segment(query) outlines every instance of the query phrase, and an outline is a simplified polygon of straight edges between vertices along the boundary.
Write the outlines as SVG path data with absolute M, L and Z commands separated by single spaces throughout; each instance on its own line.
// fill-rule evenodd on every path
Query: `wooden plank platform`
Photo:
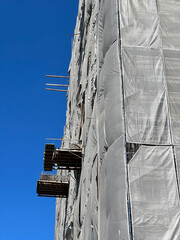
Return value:
M 73 149 L 61 150 L 63 149 L 56 149 L 54 144 L 47 144 L 45 145 L 44 158 L 44 171 L 52 171 L 52 170 L 57 164 L 57 168 L 60 169 L 66 169 L 77 170 L 81 169 L 82 154 L 81 150 Z
M 67 198 L 68 196 L 69 187 L 69 183 L 67 182 L 48 181 L 46 181 L 48 180 L 38 180 L 37 183 L 37 190 L 38 196 L 48 197 L 52 197 Z
M 54 156 L 53 160 L 58 166 L 58 168 L 75 169 L 81 169 L 82 156 L 82 152 L 78 150 L 57 150 L 55 155 Z

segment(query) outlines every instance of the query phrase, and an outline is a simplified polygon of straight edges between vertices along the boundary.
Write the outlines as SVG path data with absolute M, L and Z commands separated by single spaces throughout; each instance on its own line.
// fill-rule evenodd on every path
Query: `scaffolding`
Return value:
M 47 144 L 45 145 L 44 160 L 44 171 L 51 171 L 54 169 L 52 168 L 61 169 L 76 170 L 80 170 L 81 168 L 82 151 L 78 149 L 56 149 L 54 144 Z
M 52 171 L 53 163 L 52 161 L 53 155 L 56 149 L 54 144 L 47 144 L 45 145 L 44 158 L 44 171 Z
M 41 179 L 37 181 L 37 191 L 38 196 L 47 197 L 53 197 L 66 198 L 68 197 L 69 185 L 69 178 L 68 176 L 64 176 L 50 175 L 41 174 L 40 178 Z

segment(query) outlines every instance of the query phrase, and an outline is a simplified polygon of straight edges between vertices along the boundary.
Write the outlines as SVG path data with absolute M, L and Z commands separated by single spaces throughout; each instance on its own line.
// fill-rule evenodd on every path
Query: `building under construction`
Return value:
M 80 0 L 77 20 L 74 37 L 71 62 L 69 68 L 69 85 L 67 91 L 67 101 L 66 124 L 61 146 L 57 150 L 53 144 L 46 144 L 44 156 L 44 171 L 50 171 L 57 168 L 57 176 L 42 175 L 37 185 L 37 192 L 39 196 L 56 197 L 55 240 L 180 240 L 180 106 L 180 0 Z

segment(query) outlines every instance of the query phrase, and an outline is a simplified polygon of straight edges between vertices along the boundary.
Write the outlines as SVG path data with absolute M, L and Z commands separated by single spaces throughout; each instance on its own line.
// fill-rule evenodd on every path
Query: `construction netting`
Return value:
M 180 0 L 80 0 L 74 39 L 71 62 L 69 67 L 70 81 L 66 118 L 66 124 L 61 148 L 68 148 L 71 144 L 82 149 L 82 167 L 79 179 L 78 172 L 72 171 L 70 181 L 69 196 L 67 200 L 58 199 L 56 203 L 56 223 L 55 240 L 65 239 L 82 240 L 180 240 L 180 203 L 179 198 L 180 166 L 180 37 Z M 129 151 L 131 144 L 138 145 L 138 150 Z M 132 157 L 127 157 L 129 153 Z

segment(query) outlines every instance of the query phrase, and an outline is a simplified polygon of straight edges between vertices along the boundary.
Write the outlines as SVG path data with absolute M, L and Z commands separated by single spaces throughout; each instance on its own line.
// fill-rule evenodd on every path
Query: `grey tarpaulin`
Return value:
M 131 160 L 129 164 L 131 201 L 132 211 L 132 223 L 134 235 L 134 239 L 143 240 L 149 240 L 154 239 L 159 240 L 163 239 L 164 240 L 169 239 L 178 240 L 180 235 L 180 230 L 179 226 L 180 222 L 180 207 L 174 162 L 172 147 L 156 146 L 141 146 L 140 148 Z
M 105 143 L 107 147 L 111 146 L 112 143 L 123 134 L 124 130 L 123 125 L 122 108 L 121 83 L 120 78 L 121 74 L 120 69 L 120 63 L 118 55 L 118 41 L 115 41 L 111 46 L 106 55 L 104 60 L 104 64 L 101 72 L 104 79 L 104 94 L 105 128 Z
M 58 198 L 56 200 L 56 210 L 55 227 L 55 240 L 63 239 L 64 238 L 65 230 L 65 226 L 66 214 L 67 214 L 66 212 L 67 200 L 63 198 L 64 199 Z M 59 170 L 57 174 L 57 175 L 62 176 L 60 175 L 64 176 L 63 175 L 67 176 L 66 172 L 63 170 Z
M 180 125 L 180 119 L 179 115 L 180 111 L 180 90 L 179 92 L 180 86 L 180 50 L 176 51 L 166 50 L 164 53 L 165 60 L 166 66 L 166 75 L 168 87 L 169 101 L 170 114 L 171 120 L 171 124 L 173 139 L 173 143 L 177 145 L 180 145 L 180 133 L 179 129 Z M 180 19 L 179 21 L 179 26 L 180 24 Z
M 132 142 L 155 144 L 171 144 L 170 133 L 172 129 L 173 141 L 174 144 L 178 144 L 180 138 L 177 129 L 179 125 L 178 113 L 179 95 L 177 88 L 178 84 L 180 60 L 179 43 L 177 35 L 180 24 L 180 5 L 179 1 L 161 1 L 157 0 L 147 1 L 132 1 L 128 0 L 124 2 L 120 1 L 120 5 L 122 46 L 122 52 L 124 73 L 126 114 L 127 130 L 127 141 Z
M 154 144 L 170 144 L 170 134 L 168 120 L 167 92 L 165 72 L 164 71 L 164 64 L 159 19 L 157 10 L 156 1 L 132 1 L 128 0 L 125 4 L 121 3 L 121 14 L 122 22 L 121 26 L 122 46 L 122 54 L 124 74 L 125 97 L 127 133 L 127 141 L 132 142 Z
M 177 179 L 179 190 L 180 192 L 180 146 L 176 146 L 175 148 L 175 152 L 176 162 L 175 161 L 177 172 Z
M 66 123 L 61 148 L 80 147 L 83 153 L 81 175 L 79 180 L 70 179 L 69 195 L 67 200 L 56 199 L 56 223 L 55 240 L 63 240 L 117 240 L 180 240 L 180 205 L 179 201 L 180 183 L 180 63 L 180 0 L 80 0 L 73 44 L 72 55 L 69 68 L 70 82 L 67 95 L 67 102 Z M 72 176 L 76 179 L 77 173 L 72 171 Z M 58 171 L 58 174 L 68 174 L 63 172 Z
M 107 239 L 128 239 L 129 237 L 128 212 L 127 207 L 127 195 L 128 191 L 127 180 L 126 166 L 124 154 L 125 148 L 123 135 L 124 131 L 122 99 L 122 92 L 121 85 L 122 87 L 119 52 L 118 29 L 118 9 L 116 0 L 111 1 L 105 0 L 100 3 L 99 23 L 98 27 L 99 49 L 98 89 L 98 122 L 99 144 L 99 156 L 100 164 L 102 161 L 102 166 L 100 166 L 99 176 L 100 180 L 99 191 L 99 239 L 103 240 Z
M 117 240 L 121 239 L 124 240 L 128 239 L 128 220 L 127 197 L 127 181 L 126 166 L 124 154 L 124 136 L 122 136 L 114 142 L 111 146 L 106 153 L 100 169 L 100 200 L 99 198 L 100 204 L 100 239 L 105 240 L 110 240 L 113 235 L 113 240 Z
M 100 58 L 99 64 L 100 68 L 102 66 L 103 60 L 106 54 L 110 47 L 113 43 L 118 38 L 117 15 L 117 1 L 115 0 L 110 0 L 112 1 L 106 0 L 101 0 L 100 2 L 99 19 L 98 17 L 99 23 L 98 27 L 99 47 L 99 60 Z

